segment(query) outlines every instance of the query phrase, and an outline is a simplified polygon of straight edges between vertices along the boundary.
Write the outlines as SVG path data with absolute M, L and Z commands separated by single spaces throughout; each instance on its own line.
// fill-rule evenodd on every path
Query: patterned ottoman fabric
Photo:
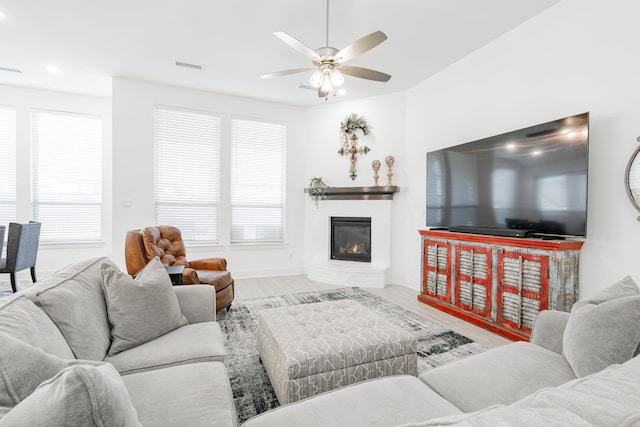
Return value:
M 410 333 L 394 325 L 371 310 L 354 301 L 342 300 L 263 310 L 258 313 L 257 344 L 260 356 L 280 404 L 285 404 L 353 383 L 384 376 L 407 374 L 417 375 L 416 339 Z

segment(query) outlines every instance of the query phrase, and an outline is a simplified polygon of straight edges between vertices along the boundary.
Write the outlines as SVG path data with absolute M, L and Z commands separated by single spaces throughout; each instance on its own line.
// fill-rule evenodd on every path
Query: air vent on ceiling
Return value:
M 7 72 L 20 73 L 21 75 L 22 71 L 18 69 L 4 67 L 0 67 L 0 71 L 5 71 Z
M 201 65 L 188 63 L 185 62 L 175 61 L 175 65 L 179 67 L 181 67 L 196 70 L 202 70 L 205 68 Z

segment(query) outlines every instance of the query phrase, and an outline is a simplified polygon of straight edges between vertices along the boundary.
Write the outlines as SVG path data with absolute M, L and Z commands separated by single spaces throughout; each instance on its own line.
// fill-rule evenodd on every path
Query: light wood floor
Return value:
M 367 290 L 379 296 L 389 300 L 402 307 L 435 322 L 445 325 L 451 329 L 489 348 L 497 347 L 508 343 L 511 341 L 417 301 L 417 292 L 404 286 L 390 285 L 382 289 L 367 288 Z M 269 297 L 294 293 L 318 291 L 334 289 L 339 287 L 309 280 L 306 275 L 287 276 L 235 279 L 235 299 L 239 301 L 243 300 Z

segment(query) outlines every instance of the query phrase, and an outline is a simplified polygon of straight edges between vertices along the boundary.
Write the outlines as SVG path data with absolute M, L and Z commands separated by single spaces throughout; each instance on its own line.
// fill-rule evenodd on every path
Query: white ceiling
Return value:
M 307 82 L 310 72 L 265 80 L 259 78 L 260 74 L 311 65 L 308 59 L 273 36 L 273 31 L 285 31 L 314 49 L 325 45 L 325 0 L 6 0 L 0 0 L 0 10 L 8 15 L 0 21 L 0 67 L 19 69 L 23 74 L 0 71 L 0 84 L 23 86 L 111 97 L 111 77 L 124 77 L 302 106 L 311 106 L 325 103 L 314 92 L 296 87 Z M 344 87 L 348 92 L 344 100 L 406 90 L 560 1 L 554 0 L 333 0 L 330 5 L 329 44 L 339 49 L 376 30 L 383 30 L 389 40 L 347 64 L 375 69 L 393 75 L 388 83 L 373 82 L 346 76 Z M 204 65 L 204 71 L 176 68 L 174 61 Z M 47 65 L 55 65 L 62 70 L 54 75 L 46 70 Z

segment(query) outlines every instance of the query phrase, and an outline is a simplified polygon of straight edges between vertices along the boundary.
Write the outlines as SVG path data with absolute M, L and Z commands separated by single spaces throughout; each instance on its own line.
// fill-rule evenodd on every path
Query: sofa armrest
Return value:
M 212 270 L 225 271 L 227 266 L 227 262 L 225 258 L 205 258 L 207 259 L 202 259 L 190 261 L 188 267 L 198 270 Z
M 535 322 L 530 340 L 531 343 L 535 344 L 557 353 L 562 354 L 563 344 L 563 337 L 564 331 L 570 316 L 570 313 L 553 310 L 543 310 L 538 315 Z
M 212 285 L 190 285 L 174 286 L 173 288 L 177 297 L 181 311 L 190 323 L 197 323 L 211 321 L 215 321 L 216 307 L 216 300 L 215 289 Z

